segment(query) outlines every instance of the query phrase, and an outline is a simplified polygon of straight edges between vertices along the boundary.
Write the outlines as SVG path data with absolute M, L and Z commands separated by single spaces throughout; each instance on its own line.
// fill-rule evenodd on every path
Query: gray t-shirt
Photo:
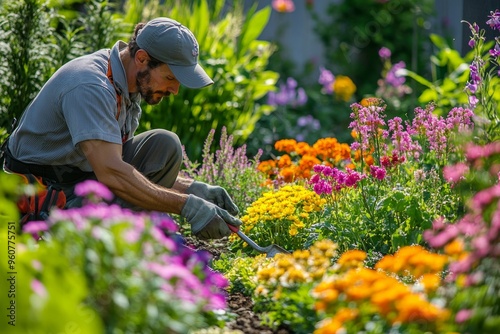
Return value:
M 9 148 L 13 156 L 22 162 L 46 165 L 70 165 L 78 167 L 84 171 L 93 171 L 78 143 L 87 140 L 101 140 L 122 145 L 123 134 L 130 139 L 137 128 L 141 113 L 139 94 L 129 94 L 125 71 L 119 56 L 120 50 L 126 47 L 126 43 L 118 41 L 111 50 L 106 49 L 74 59 L 63 66 L 49 79 L 21 117 L 18 127 L 14 130 L 9 140 Z M 117 97 L 115 89 L 106 75 L 110 58 L 114 83 L 122 97 L 121 110 L 117 121 Z

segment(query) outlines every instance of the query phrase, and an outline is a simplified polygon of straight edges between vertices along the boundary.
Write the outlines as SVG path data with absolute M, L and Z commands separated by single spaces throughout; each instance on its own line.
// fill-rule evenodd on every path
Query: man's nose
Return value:
M 176 95 L 178 94 L 180 86 L 180 85 L 179 81 L 178 83 L 174 84 L 168 88 L 168 90 L 171 94 Z

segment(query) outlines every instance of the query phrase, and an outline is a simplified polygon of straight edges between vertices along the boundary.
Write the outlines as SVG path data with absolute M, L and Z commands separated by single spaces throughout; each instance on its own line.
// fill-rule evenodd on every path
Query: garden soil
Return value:
M 231 331 L 231 333 L 258 334 L 289 334 L 294 332 L 285 328 L 281 328 L 274 330 L 261 324 L 261 319 L 258 313 L 253 312 L 253 303 L 250 297 L 245 296 L 240 293 L 228 294 L 227 301 L 229 311 L 237 315 L 236 320 L 227 323 L 225 328 Z M 223 253 L 230 252 L 226 238 L 218 240 L 206 241 L 201 240 L 191 237 L 187 237 L 186 241 L 189 246 L 197 250 L 204 250 L 209 252 L 215 260 Z

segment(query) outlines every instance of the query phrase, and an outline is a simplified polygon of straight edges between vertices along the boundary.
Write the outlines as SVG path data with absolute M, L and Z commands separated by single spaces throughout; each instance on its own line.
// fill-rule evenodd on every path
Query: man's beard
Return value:
M 154 92 L 149 85 L 151 77 L 150 70 L 141 71 L 137 75 L 136 82 L 138 90 L 142 98 L 147 104 L 152 105 L 158 104 L 162 99 L 164 94 L 166 97 L 170 94 L 163 92 L 158 91 Z M 154 93 L 163 95 L 159 98 L 155 98 Z

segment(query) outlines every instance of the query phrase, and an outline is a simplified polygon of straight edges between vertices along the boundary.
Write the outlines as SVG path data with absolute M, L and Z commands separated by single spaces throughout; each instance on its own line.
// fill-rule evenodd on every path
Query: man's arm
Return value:
M 180 214 L 183 207 L 188 197 L 182 190 L 189 182 L 186 179 L 176 186 L 176 191 L 157 185 L 151 182 L 131 165 L 122 160 L 122 145 L 111 143 L 99 140 L 88 140 L 79 143 L 80 147 L 83 151 L 93 169 L 98 181 L 107 186 L 115 195 L 136 206 L 141 207 L 147 210 L 161 211 L 176 214 Z
M 183 194 L 185 194 L 187 190 L 192 184 L 194 181 L 193 179 L 185 178 L 187 177 L 178 176 L 172 188 L 173 189 Z

